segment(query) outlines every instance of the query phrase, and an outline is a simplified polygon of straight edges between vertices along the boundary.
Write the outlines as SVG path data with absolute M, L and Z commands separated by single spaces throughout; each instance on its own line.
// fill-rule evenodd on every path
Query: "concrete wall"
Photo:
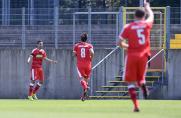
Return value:
M 79 99 L 81 92 L 81 90 L 75 65 L 75 60 L 72 54 L 72 49 L 57 49 L 59 50 L 51 49 L 45 49 L 49 58 L 58 60 L 60 62 L 56 64 L 51 64 L 44 62 L 45 82 L 38 93 L 39 98 L 60 99 Z M 32 49 L 28 49 L 24 50 L 15 48 L 8 48 L 4 49 L 0 49 L 0 98 L 26 98 L 27 96 L 30 79 L 30 66 L 26 63 L 28 56 L 31 52 Z M 154 91 L 153 98 L 156 99 L 181 99 L 181 86 L 180 88 L 181 82 L 181 68 L 180 64 L 181 60 L 181 50 L 169 50 L 168 55 L 167 68 L 168 76 L 168 86 L 163 86 Z M 120 65 L 120 51 L 118 50 L 114 53 L 92 72 L 92 77 L 91 79 L 93 83 L 92 87 L 94 91 L 100 89 L 99 86 L 103 85 L 107 85 L 109 80 L 115 80 L 114 76 L 119 75 Z M 95 49 L 95 57 L 93 63 L 93 65 L 100 61 L 103 57 L 109 53 L 113 49 Z
M 169 50 L 168 57 L 167 67 L 168 75 L 168 95 L 167 93 L 168 99 L 181 99 L 181 50 Z
M 72 54 L 72 49 L 57 49 L 59 50 L 51 49 L 45 49 L 49 58 L 58 60 L 58 64 L 51 64 L 44 62 L 45 82 L 38 93 L 39 98 L 66 99 L 75 99 L 80 97 L 81 91 L 80 85 L 77 76 L 78 78 L 77 72 L 75 66 L 75 60 Z M 0 49 L 0 98 L 26 98 L 27 96 L 30 79 L 30 66 L 26 63 L 28 56 L 31 52 L 32 49 L 28 49 L 24 50 L 15 48 L 9 48 L 5 49 Z M 113 54 L 104 62 L 96 69 L 93 72 L 93 90 L 97 89 L 97 87 L 101 85 L 106 84 L 107 80 L 115 79 L 113 77 L 119 73 L 120 61 L 119 62 L 120 55 L 119 51 L 117 51 Z M 107 54 L 112 50 L 110 49 L 96 49 L 95 52 L 95 57 L 93 65 L 103 58 Z
M 181 89 L 181 64 L 180 66 L 181 60 L 181 50 L 175 50 L 171 49 L 173 50 L 168 50 L 168 59 L 166 63 L 166 77 L 168 77 L 163 79 L 168 79 L 168 85 L 163 85 L 159 87 L 152 92 L 150 97 L 152 98 L 150 99 L 181 99 L 181 91 L 180 93 Z

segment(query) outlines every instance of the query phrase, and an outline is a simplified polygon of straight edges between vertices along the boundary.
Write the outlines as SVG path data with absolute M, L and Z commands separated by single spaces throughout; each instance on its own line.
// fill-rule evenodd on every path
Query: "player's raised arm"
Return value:
M 154 20 L 154 15 L 149 3 L 147 2 L 145 1 L 147 0 L 144 0 L 144 6 L 146 13 L 147 11 L 148 17 L 146 20 L 146 22 L 153 22 Z

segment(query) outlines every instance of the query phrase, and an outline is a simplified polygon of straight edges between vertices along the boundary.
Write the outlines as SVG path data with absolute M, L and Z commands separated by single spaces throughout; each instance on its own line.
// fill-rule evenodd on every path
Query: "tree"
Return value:
M 139 5 L 140 0 L 59 0 L 60 4 L 60 7 L 65 8 L 88 8 L 86 7 L 91 6 L 93 8 L 113 8 L 117 7 L 119 8 L 121 6 L 134 7 L 138 7 Z M 179 7 L 180 5 L 180 0 L 149 0 L 152 6 L 157 7 L 166 7 L 164 6 Z

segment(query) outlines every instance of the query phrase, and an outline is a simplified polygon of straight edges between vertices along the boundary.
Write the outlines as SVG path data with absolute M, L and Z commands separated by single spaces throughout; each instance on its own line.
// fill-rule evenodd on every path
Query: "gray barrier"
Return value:
M 44 62 L 45 82 L 44 84 L 38 93 L 39 98 L 48 99 L 79 99 L 81 92 L 81 90 L 75 65 L 75 60 L 72 54 L 72 49 L 45 49 L 49 58 L 58 60 L 58 64 L 51 64 Z M 15 48 L 8 48 L 6 49 L 0 49 L 0 98 L 5 99 L 19 98 L 23 99 L 27 97 L 28 90 L 30 79 L 30 65 L 26 64 L 28 56 L 31 52 L 32 49 L 28 49 L 24 50 Z M 95 91 L 100 85 L 104 85 L 109 80 L 114 79 L 114 75 L 118 75 L 119 71 L 119 51 L 117 51 L 96 69 L 94 70 L 92 79 L 94 79 L 94 84 Z M 99 61 L 111 51 L 111 49 L 95 49 L 95 56 L 94 63 L 93 65 Z

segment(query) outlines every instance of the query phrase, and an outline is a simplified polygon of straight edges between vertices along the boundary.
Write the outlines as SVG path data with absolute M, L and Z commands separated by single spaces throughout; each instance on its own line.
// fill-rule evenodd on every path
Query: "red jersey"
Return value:
M 35 48 L 32 52 L 31 55 L 33 56 L 32 63 L 32 68 L 41 68 L 42 66 L 43 59 L 46 57 L 46 52 L 42 49 Z
M 129 44 L 128 50 L 128 54 L 133 53 L 138 53 L 140 55 L 145 55 L 145 54 L 149 56 L 150 56 L 150 33 L 152 26 L 153 23 L 152 22 L 148 23 L 144 20 L 140 21 L 136 21 L 129 24 L 125 26 L 122 32 L 119 37 L 122 39 L 122 38 L 128 40 L 128 46 Z
M 77 61 L 77 65 L 90 65 L 92 60 L 91 59 L 91 55 L 90 50 L 93 50 L 93 46 L 90 44 L 85 42 L 82 42 L 75 44 L 74 49 L 75 55 L 76 53 Z

